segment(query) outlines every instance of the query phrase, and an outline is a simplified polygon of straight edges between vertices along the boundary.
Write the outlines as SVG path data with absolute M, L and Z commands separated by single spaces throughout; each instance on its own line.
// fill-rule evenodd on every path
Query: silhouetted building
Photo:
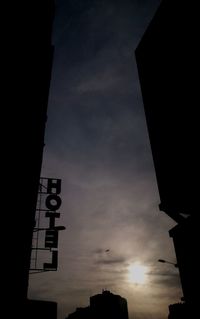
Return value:
M 185 319 L 192 318 L 188 312 L 188 311 L 187 307 L 185 303 L 175 303 L 177 304 L 173 304 L 169 305 L 169 312 L 168 319 Z
M 98 294 L 91 297 L 90 298 L 90 306 L 85 308 L 77 308 L 75 312 L 71 314 L 66 318 L 71 319 L 124 319 L 128 319 L 128 308 L 126 299 L 114 294 L 109 291 L 105 290 L 103 290 L 102 294 Z
M 105 290 L 100 294 L 90 297 L 90 306 L 92 314 L 95 319 L 101 319 L 99 318 L 109 319 L 113 318 L 114 319 L 128 319 L 128 310 L 127 303 L 126 299 L 121 297 L 121 296 L 113 294 L 109 291 Z
M 198 46 L 199 30 L 199 20 L 196 14 L 198 11 L 196 3 L 191 4 L 187 1 L 175 0 L 163 0 L 161 4 L 135 51 L 148 129 L 161 201 L 161 209 L 178 222 L 182 220 L 181 214 L 185 214 L 196 215 L 198 210 L 198 195 L 195 181 L 198 170 L 197 152 L 198 144 L 198 121 L 199 117 L 197 116 L 199 97 L 196 80 L 199 74 L 198 70 L 199 52 Z
M 198 287 L 195 280 L 198 276 L 196 259 L 198 259 L 199 251 L 197 235 L 198 224 L 197 219 L 199 206 L 196 180 L 199 176 L 198 151 L 198 143 L 199 117 L 197 113 L 199 98 L 197 87 L 197 80 L 199 72 L 199 47 L 198 43 L 200 19 L 196 16 L 198 11 L 197 3 L 178 0 L 163 0 L 136 49 L 136 58 L 148 130 L 161 202 L 159 208 L 179 224 L 170 231 L 170 236 L 173 238 L 182 285 L 184 297 L 187 304 L 196 304 L 197 296 L 195 292 Z
M 198 290 L 199 289 L 198 280 L 199 266 L 197 260 L 198 260 L 199 250 L 197 238 L 198 230 L 198 224 L 193 224 L 191 216 L 181 223 L 177 225 L 168 232 L 173 239 L 177 260 L 183 292 L 184 300 L 190 305 L 194 304 L 194 307 L 198 302 L 199 297 Z
M 6 140 L 6 148 L 2 150 L 3 157 L 7 159 L 6 165 L 1 169 L 8 173 L 8 186 L 4 185 L 5 194 L 4 201 L 7 205 L 6 222 L 4 223 L 6 232 L 4 241 L 6 253 L 4 256 L 4 271 L 7 280 L 4 291 L 4 298 L 8 300 L 12 297 L 16 300 L 15 316 L 18 317 L 17 308 L 21 308 L 27 297 L 28 281 L 32 240 L 32 234 L 35 221 L 35 214 L 44 143 L 44 138 L 45 128 L 53 55 L 53 47 L 51 43 L 51 39 L 54 10 L 54 0 L 32 0 L 22 4 L 18 2 L 10 4 L 7 20 L 9 20 L 9 27 L 5 27 L 7 34 L 8 43 L 4 46 L 7 51 L 7 56 L 4 61 L 7 71 L 8 80 L 7 85 L 8 93 L 5 103 L 8 113 L 7 117 L 3 117 L 5 124 L 5 133 L 3 139 Z

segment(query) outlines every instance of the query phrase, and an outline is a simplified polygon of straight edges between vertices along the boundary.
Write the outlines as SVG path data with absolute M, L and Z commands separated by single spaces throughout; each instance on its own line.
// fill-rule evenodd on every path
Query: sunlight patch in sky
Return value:
M 148 267 L 145 266 L 139 263 L 133 263 L 135 264 L 130 264 L 128 271 L 128 279 L 130 283 L 138 284 L 142 285 L 146 283 L 147 281 L 147 273 Z

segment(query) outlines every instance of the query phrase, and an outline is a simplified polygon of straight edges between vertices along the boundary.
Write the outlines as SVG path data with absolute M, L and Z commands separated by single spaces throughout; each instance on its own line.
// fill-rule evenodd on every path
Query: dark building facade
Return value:
M 199 273 L 198 266 L 198 262 L 197 262 L 199 254 L 198 239 L 198 224 L 194 223 L 191 217 L 189 217 L 181 223 L 177 225 L 169 231 L 170 237 L 172 237 L 174 244 L 180 276 L 182 287 L 184 299 L 188 305 L 193 305 L 192 310 L 198 303 L 198 271 Z
M 198 169 L 197 153 L 198 143 L 198 110 L 197 105 L 199 101 L 196 79 L 198 72 L 198 56 L 199 20 L 196 15 L 197 9 L 194 3 L 190 6 L 188 1 L 172 0 L 163 0 L 145 33 L 135 52 L 147 123 L 159 190 L 161 201 L 161 209 L 167 213 L 178 222 L 183 219 L 180 214 L 196 215 L 198 207 L 198 196 L 196 187 L 194 183 Z
M 33 300 L 27 300 L 27 311 L 26 313 L 27 317 L 25 318 L 30 319 L 56 319 L 57 317 L 57 304 L 58 303 L 49 301 Z
M 73 313 L 71 314 L 66 318 L 71 319 L 124 319 L 128 319 L 128 308 L 126 299 L 114 294 L 109 291 L 105 290 L 103 290 L 102 294 L 98 294 L 91 297 L 90 298 L 90 306 L 85 308 L 77 308 L 77 310 Z
M 4 270 L 6 281 L 4 292 L 4 296 L 5 300 L 10 300 L 11 296 L 16 300 L 15 316 L 18 317 L 18 307 L 20 316 L 22 308 L 26 302 L 27 294 L 33 229 L 35 222 L 35 213 L 41 168 L 44 143 L 45 125 L 47 117 L 47 108 L 51 75 L 53 56 L 53 47 L 51 41 L 52 30 L 54 14 L 54 0 L 34 0 L 22 4 L 18 2 L 11 5 L 7 12 L 9 12 L 9 26 L 7 29 L 7 42 L 5 46 L 7 51 L 7 55 L 4 61 L 7 68 L 6 74 L 9 79 L 6 83 L 6 88 L 9 93 L 5 102 L 7 110 L 4 120 L 6 124 L 5 135 L 4 133 L 5 147 L 3 150 L 3 156 L 6 157 L 6 162 L 3 168 L 8 174 L 7 180 L 8 188 L 4 184 L 5 195 L 4 199 L 8 208 L 4 224 L 7 230 L 5 240 L 5 265 Z M 10 193 L 9 188 L 13 190 Z M 13 310 L 9 307 L 9 311 Z
M 188 311 L 187 305 L 184 303 L 175 303 L 177 304 L 173 304 L 169 305 L 169 312 L 168 319 L 185 319 L 192 318 L 190 313 Z
M 197 298 L 195 291 L 199 289 L 196 280 L 198 274 L 196 261 L 199 255 L 198 240 L 198 197 L 196 180 L 199 176 L 198 151 L 198 140 L 199 120 L 198 111 L 199 97 L 196 79 L 199 72 L 199 24 L 197 4 L 178 0 L 163 0 L 136 49 L 135 53 L 141 87 L 146 118 L 155 169 L 160 197 L 160 209 L 170 216 L 178 224 L 170 231 L 170 235 L 173 239 L 183 291 L 183 296 L 186 303 L 190 308 L 190 312 L 195 306 Z

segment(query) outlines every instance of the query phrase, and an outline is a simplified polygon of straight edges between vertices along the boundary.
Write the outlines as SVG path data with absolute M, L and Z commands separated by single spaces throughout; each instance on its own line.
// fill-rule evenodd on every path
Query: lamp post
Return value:
M 175 266 L 174 267 L 178 268 L 178 264 L 176 263 L 171 262 L 163 259 L 158 259 L 158 262 L 171 264 Z

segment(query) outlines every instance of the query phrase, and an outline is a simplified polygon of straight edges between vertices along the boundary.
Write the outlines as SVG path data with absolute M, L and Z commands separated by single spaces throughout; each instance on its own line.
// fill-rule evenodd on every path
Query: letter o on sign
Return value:
M 58 210 L 60 207 L 62 202 L 60 197 L 59 196 L 55 194 L 50 194 L 52 195 L 48 195 L 47 199 L 46 197 L 46 203 L 45 201 L 46 206 L 49 210 L 54 211 Z

